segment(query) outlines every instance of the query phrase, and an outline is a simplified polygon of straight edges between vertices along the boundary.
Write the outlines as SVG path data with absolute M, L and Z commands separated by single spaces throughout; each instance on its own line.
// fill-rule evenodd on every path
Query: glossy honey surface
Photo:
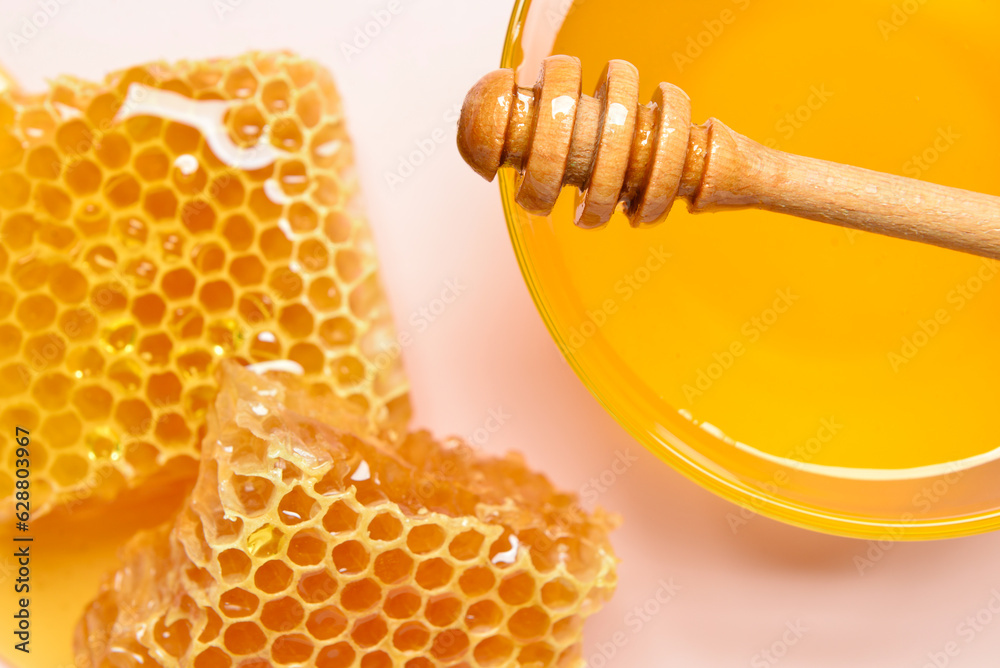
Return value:
M 948 535 L 988 529 L 1000 499 L 964 473 L 988 467 L 998 442 L 1000 287 L 997 263 L 967 255 L 761 211 L 690 215 L 679 200 L 666 221 L 650 229 L 633 230 L 619 213 L 599 232 L 573 227 L 574 190 L 566 188 L 550 218 L 529 217 L 506 200 L 512 234 L 528 281 L 546 320 L 573 365 L 602 402 L 643 442 L 696 479 L 737 501 L 797 523 L 841 533 L 870 534 L 901 523 L 910 535 Z M 779 0 L 672 2 L 586 0 L 569 8 L 552 52 L 580 56 L 584 66 L 584 92 L 591 93 L 606 61 L 619 57 L 636 64 L 641 76 L 640 101 L 648 101 L 658 81 L 674 82 L 689 94 L 696 124 L 713 115 L 754 140 L 787 151 L 997 195 L 995 159 L 1000 143 L 996 117 L 1000 96 L 983 74 L 1000 71 L 1000 47 L 992 37 L 1000 23 L 1000 7 L 978 2 L 926 3 L 859 2 L 819 5 Z M 945 475 L 951 481 L 932 504 L 918 498 L 922 490 Z M 528 33 L 509 41 L 504 64 L 518 64 Z M 508 173 L 502 186 L 511 195 L 514 177 Z

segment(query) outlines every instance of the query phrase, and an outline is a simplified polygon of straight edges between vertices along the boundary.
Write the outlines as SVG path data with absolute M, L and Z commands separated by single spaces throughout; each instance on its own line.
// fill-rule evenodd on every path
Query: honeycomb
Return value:
M 400 368 L 388 306 L 379 284 L 370 231 L 359 209 L 351 143 L 346 133 L 340 98 L 329 74 L 318 65 L 286 53 L 253 53 L 229 60 L 152 64 L 110 74 L 101 84 L 60 77 L 43 94 L 28 94 L 0 80 L 0 433 L 12 434 L 16 424 L 32 431 L 33 516 L 59 505 L 114 498 L 123 490 L 194 475 L 206 415 L 216 393 L 213 372 L 223 357 L 251 363 L 282 359 L 296 362 L 318 392 L 332 392 L 348 401 L 389 436 L 405 427 L 409 411 L 406 383 Z M 0 462 L 0 498 L 13 492 L 13 456 Z
M 335 395 L 311 396 L 303 379 L 280 372 L 257 374 L 230 361 L 221 367 L 220 392 L 209 419 L 199 477 L 190 498 L 172 526 L 138 535 L 124 550 L 122 568 L 108 577 L 78 626 L 75 643 L 77 668 L 175 666 L 201 668 L 264 668 L 271 666 L 402 668 L 514 666 L 581 666 L 581 622 L 610 596 L 616 582 L 615 559 L 606 538 L 614 520 L 600 511 L 581 512 L 574 496 L 557 492 L 545 477 L 528 471 L 518 457 L 482 458 L 461 442 L 436 443 L 425 432 L 411 433 L 391 447 L 365 431 L 365 418 Z

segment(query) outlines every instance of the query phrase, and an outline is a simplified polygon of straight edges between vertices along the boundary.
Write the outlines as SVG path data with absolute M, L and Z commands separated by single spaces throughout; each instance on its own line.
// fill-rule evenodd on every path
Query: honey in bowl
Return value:
M 689 215 L 678 202 L 667 220 L 650 229 L 632 229 L 620 213 L 601 231 L 584 231 L 573 227 L 574 193 L 566 188 L 549 218 L 528 215 L 513 205 L 514 176 L 502 174 L 511 233 L 530 287 L 555 337 L 576 369 L 610 411 L 657 453 L 706 485 L 752 508 L 806 526 L 850 535 L 943 536 L 995 528 L 1000 496 L 989 491 L 998 431 L 993 415 L 1000 354 L 991 343 L 1000 324 L 998 267 L 994 261 L 761 211 Z M 713 115 L 748 137 L 781 150 L 994 194 L 994 159 L 1000 140 L 994 119 L 998 100 L 977 74 L 1000 67 L 1000 51 L 990 37 L 1000 22 L 1000 10 L 972 2 L 931 5 L 856 2 L 830 7 L 746 0 L 703 3 L 605 2 L 590 0 L 570 6 L 551 51 L 581 58 L 585 92 L 592 92 L 606 61 L 617 57 L 634 63 L 641 75 L 640 100 L 648 100 L 659 81 L 675 83 L 689 94 L 696 123 Z M 531 46 L 545 21 L 527 19 L 505 52 L 505 66 L 518 65 Z M 536 12 L 559 16 L 538 3 L 515 9 L 514 25 Z M 519 85 L 531 85 L 538 66 L 524 62 Z

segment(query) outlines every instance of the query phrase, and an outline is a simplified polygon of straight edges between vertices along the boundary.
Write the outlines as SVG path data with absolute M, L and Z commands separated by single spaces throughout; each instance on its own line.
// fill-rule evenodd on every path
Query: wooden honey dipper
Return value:
M 611 60 L 605 69 L 593 97 L 581 94 L 581 64 L 577 58 L 556 54 L 545 59 L 534 88 L 516 87 L 512 69 L 499 69 L 484 76 L 465 97 L 458 128 L 458 147 L 463 158 L 482 176 L 491 181 L 501 165 L 511 165 L 519 172 L 516 202 L 531 213 L 549 214 L 563 185 L 581 189 L 574 221 L 584 229 L 604 226 L 620 201 L 633 226 L 657 223 L 667 215 L 675 198 L 686 198 L 690 212 L 758 208 L 1000 259 L 1000 198 L 775 150 L 746 138 L 713 117 L 702 125 L 691 125 L 690 99 L 679 87 L 661 82 L 648 106 L 638 104 L 638 71 L 624 60 Z

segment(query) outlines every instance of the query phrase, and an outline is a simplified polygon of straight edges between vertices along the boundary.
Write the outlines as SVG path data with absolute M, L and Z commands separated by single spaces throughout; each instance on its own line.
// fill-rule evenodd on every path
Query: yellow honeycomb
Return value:
M 187 667 L 200 668 L 265 668 L 271 666 L 399 668 L 581 665 L 581 623 L 610 596 L 616 582 L 614 557 L 606 537 L 613 523 L 606 514 L 580 512 L 574 496 L 555 491 L 545 477 L 528 471 L 518 457 L 479 458 L 463 443 L 436 444 L 425 432 L 413 433 L 391 448 L 365 431 L 365 420 L 336 396 L 311 396 L 304 380 L 278 371 L 259 375 L 232 362 L 222 364 L 219 396 L 209 418 L 199 479 L 174 525 L 138 535 L 124 550 L 122 568 L 108 577 L 78 627 L 75 643 L 77 668 Z
M 33 516 L 62 504 L 115 497 L 121 490 L 194 474 L 205 414 L 216 393 L 213 371 L 222 357 L 247 363 L 283 359 L 297 362 L 318 393 L 333 390 L 389 434 L 404 429 L 409 411 L 406 383 L 393 348 L 395 336 L 379 281 L 370 231 L 359 210 L 351 144 L 345 130 L 340 99 L 330 75 L 318 65 L 286 53 L 253 53 L 229 60 L 152 64 L 111 74 L 101 84 L 60 77 L 41 95 L 0 84 L 0 433 L 12 434 L 16 425 L 32 431 Z M 0 496 L 11 509 L 13 457 L 0 462 Z

